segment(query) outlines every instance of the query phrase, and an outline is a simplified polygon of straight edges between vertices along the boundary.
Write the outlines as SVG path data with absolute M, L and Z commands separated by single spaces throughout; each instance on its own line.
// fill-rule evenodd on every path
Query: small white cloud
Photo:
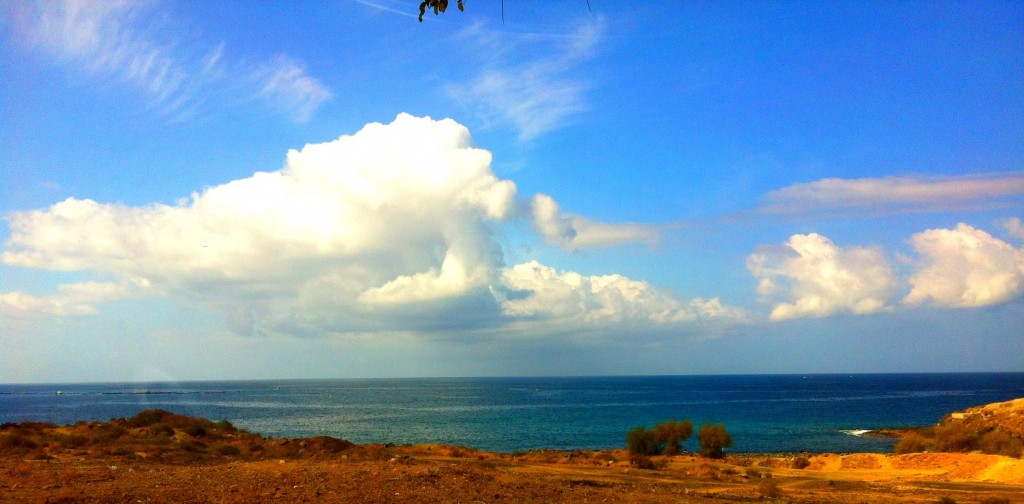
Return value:
M 822 317 L 840 313 L 868 314 L 888 309 L 887 300 L 894 294 L 897 284 L 890 266 L 880 249 L 859 247 L 840 248 L 826 237 L 814 233 L 793 235 L 784 245 L 761 247 L 747 258 L 747 268 L 758 280 L 758 293 L 773 305 L 770 320 L 783 320 L 806 317 Z
M 960 222 L 955 229 L 931 229 L 914 235 L 911 239 L 911 244 L 921 257 L 920 262 L 910 281 L 912 289 L 903 302 L 910 305 L 929 303 L 943 307 L 977 307 L 1004 303 L 1020 295 L 1024 289 L 1024 249 L 1017 248 L 982 231 Z
M 531 209 L 533 225 L 537 233 L 550 243 L 572 250 L 578 248 L 611 246 L 632 242 L 653 243 L 657 241 L 658 231 L 655 226 L 633 223 L 601 223 L 581 216 L 563 213 L 557 202 L 549 196 L 541 193 L 534 196 L 531 202 Z
M 832 211 L 840 212 L 894 213 L 986 208 L 1024 197 L 1024 174 L 1009 173 L 972 176 L 946 177 L 931 176 L 848 179 L 831 178 L 808 183 L 797 184 L 767 193 L 763 198 L 758 211 L 770 214 L 813 214 Z
M 633 280 L 620 275 L 586 276 L 573 272 L 559 272 L 535 261 L 505 269 L 502 273 L 502 284 L 507 290 L 501 305 L 505 315 L 538 319 L 548 322 L 572 323 L 590 325 L 621 323 L 638 323 L 658 325 L 668 325 L 697 320 L 715 319 L 740 320 L 746 316 L 742 310 L 725 306 L 716 298 L 708 300 L 697 298 L 685 303 L 643 281 Z
M 576 231 L 573 227 L 571 218 L 562 214 L 560 207 L 554 199 L 545 194 L 538 194 L 533 197 L 531 207 L 532 211 L 534 228 L 546 241 L 566 247 L 570 247 L 576 237 Z
M 1018 239 L 1024 240 L 1024 225 L 1019 217 L 1013 217 L 1015 218 L 1004 219 L 1001 223 L 1009 235 Z

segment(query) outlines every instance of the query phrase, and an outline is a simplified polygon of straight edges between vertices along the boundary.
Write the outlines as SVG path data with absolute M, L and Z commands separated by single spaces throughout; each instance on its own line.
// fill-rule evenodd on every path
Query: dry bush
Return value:
M 1020 440 L 1012 437 L 1009 433 L 996 429 L 985 433 L 981 437 L 977 442 L 977 448 L 985 453 L 1003 455 L 1018 458 L 1022 456 L 1022 444 Z
M 893 449 L 894 453 L 899 454 L 903 454 L 928 451 L 932 446 L 934 442 L 917 433 L 909 433 L 899 439 Z
M 0 436 L 0 453 L 4 453 L 23 454 L 34 449 L 38 446 L 34 441 L 19 433 L 11 433 Z
M 637 453 L 630 454 L 630 462 L 631 466 L 641 469 L 653 470 L 656 469 L 654 461 L 649 457 L 645 455 Z
M 1009 499 L 1000 497 L 985 497 L 980 500 L 978 504 L 1010 504 Z
M 751 459 L 747 457 L 727 457 L 727 462 L 733 465 L 740 467 L 749 467 L 754 463 Z
M 149 410 L 145 410 L 126 420 L 128 427 L 147 427 L 162 422 L 166 416 L 173 415 L 170 412 L 158 409 L 153 409 Z
M 208 446 L 204 443 L 199 441 L 192 440 L 188 441 L 183 441 L 180 445 L 181 448 L 189 452 L 196 453 L 206 453 Z
M 229 445 L 222 445 L 217 450 L 217 454 L 225 456 L 238 456 L 241 454 L 241 450 L 237 446 Z
M 977 436 L 969 427 L 959 422 L 952 422 L 935 427 L 935 447 L 936 451 L 945 452 L 969 452 L 974 450 Z
M 794 469 L 803 469 L 809 466 L 810 462 L 808 458 L 803 456 L 797 456 L 792 460 L 791 467 Z
M 163 435 L 169 437 L 174 435 L 174 428 L 166 424 L 161 422 L 157 422 L 149 425 L 149 431 L 151 435 L 159 437 Z
M 773 499 L 778 498 L 782 495 L 777 482 L 773 479 L 767 479 L 758 484 L 758 493 L 763 498 Z
M 703 456 L 711 458 L 724 458 L 723 449 L 732 446 L 732 439 L 722 423 L 714 425 L 705 422 L 700 428 L 698 435 L 701 447 L 700 453 Z
M 55 434 L 51 437 L 55 444 L 61 447 L 68 448 L 79 448 L 83 447 L 89 443 L 89 439 L 83 436 L 75 434 Z

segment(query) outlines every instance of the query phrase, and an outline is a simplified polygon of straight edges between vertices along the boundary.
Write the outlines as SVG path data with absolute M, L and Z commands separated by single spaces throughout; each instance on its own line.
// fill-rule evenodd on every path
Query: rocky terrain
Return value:
M 977 503 L 1024 502 L 1024 461 L 1018 458 L 977 453 L 941 453 L 817 455 L 735 454 L 718 461 L 688 454 L 652 458 L 654 469 L 639 469 L 624 450 L 584 451 L 536 451 L 499 454 L 445 445 L 357 445 L 336 438 L 272 439 L 238 429 L 227 422 L 214 422 L 151 409 L 132 418 L 62 426 L 34 423 L 0 425 L 0 502 L 123 502 L 127 503 L 166 502 L 467 502 L 743 502 L 766 501 L 810 503 L 956 502 Z M 1009 418 L 1001 407 L 983 418 Z

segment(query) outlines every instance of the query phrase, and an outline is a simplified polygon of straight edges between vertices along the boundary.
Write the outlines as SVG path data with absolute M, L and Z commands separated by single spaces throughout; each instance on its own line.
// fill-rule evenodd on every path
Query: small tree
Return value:
M 642 425 L 634 428 L 627 433 L 626 440 L 627 449 L 632 453 L 642 455 L 656 455 L 662 452 L 663 444 L 658 441 L 655 430 L 646 428 L 646 426 Z
M 664 453 L 668 455 L 674 455 L 680 453 L 683 443 L 692 436 L 692 423 L 688 420 L 677 421 L 670 420 L 658 425 L 654 429 L 656 438 L 659 442 L 664 443 Z
M 719 424 L 713 425 L 709 423 L 701 424 L 698 434 L 698 438 L 701 446 L 700 454 L 703 456 L 711 458 L 724 458 L 723 449 L 732 446 L 732 439 L 723 424 Z

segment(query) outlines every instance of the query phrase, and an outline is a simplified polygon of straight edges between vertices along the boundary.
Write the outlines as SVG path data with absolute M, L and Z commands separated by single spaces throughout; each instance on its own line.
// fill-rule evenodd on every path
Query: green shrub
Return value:
M 229 433 L 233 433 L 237 431 L 237 428 L 228 420 L 224 419 L 219 421 L 215 424 L 217 429 L 222 430 Z
M 688 420 L 677 421 L 673 420 L 672 419 L 655 426 L 654 431 L 656 440 L 664 445 L 664 454 L 673 455 L 680 453 L 683 443 L 692 436 L 692 423 Z
M 664 453 L 671 455 L 677 454 L 681 451 L 683 444 L 692 434 L 692 423 L 688 420 L 669 420 L 656 425 L 652 430 L 643 425 L 635 427 L 627 433 L 626 442 L 627 449 L 632 453 L 644 455 L 656 455 Z
M 724 454 L 723 449 L 732 446 L 732 439 L 722 423 L 714 425 L 706 423 L 699 428 L 698 437 L 701 447 L 700 452 L 702 456 L 713 458 L 723 458 Z
M 810 462 L 808 458 L 803 456 L 798 456 L 793 459 L 791 466 L 794 469 L 803 469 L 809 466 Z
M 662 452 L 663 447 L 663 443 L 659 442 L 655 430 L 646 427 L 641 425 L 634 428 L 627 433 L 626 444 L 628 451 L 634 454 L 645 455 L 656 455 Z

